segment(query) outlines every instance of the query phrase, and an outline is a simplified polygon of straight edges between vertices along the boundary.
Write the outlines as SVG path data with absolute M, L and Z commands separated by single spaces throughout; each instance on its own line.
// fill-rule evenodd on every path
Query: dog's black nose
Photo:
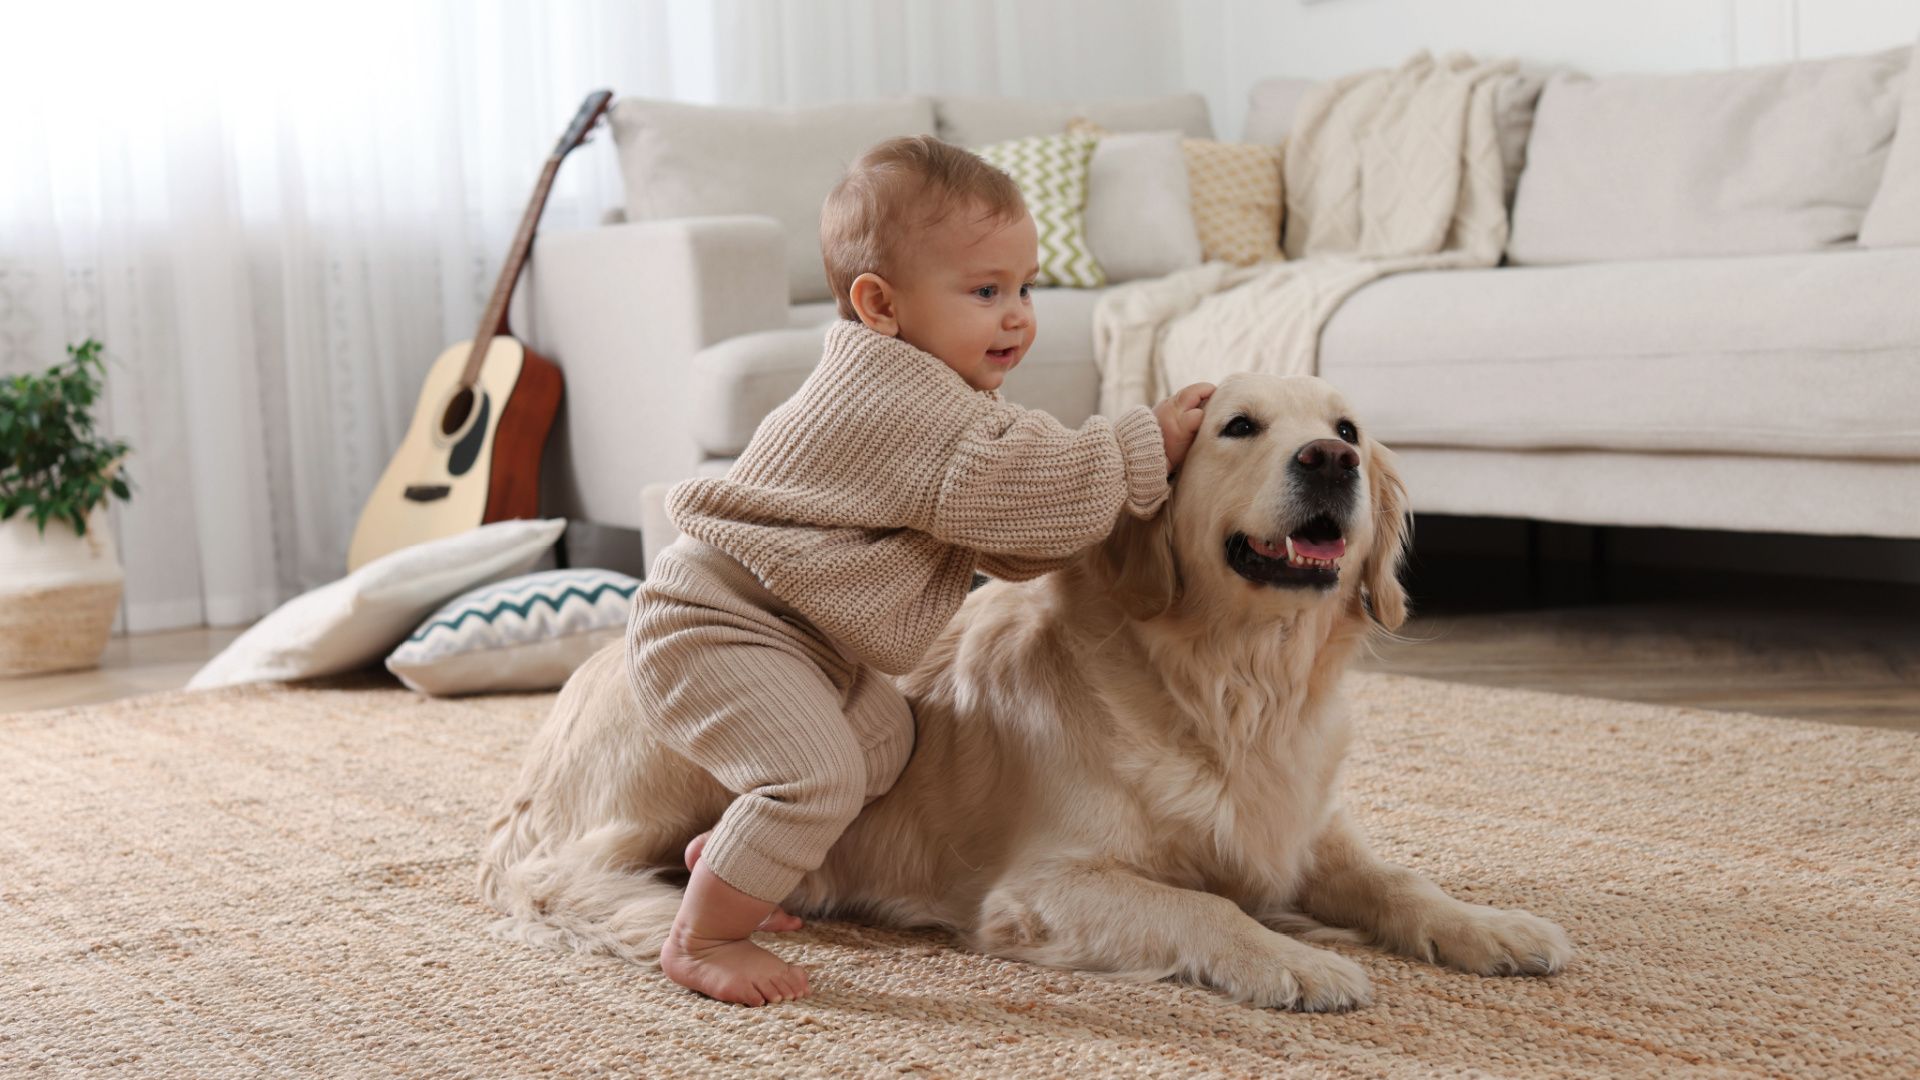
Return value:
M 1305 444 L 1295 455 L 1295 466 L 1310 474 L 1326 480 L 1342 480 L 1350 478 L 1359 467 L 1359 456 L 1355 447 L 1341 440 L 1333 439 L 1319 439 Z

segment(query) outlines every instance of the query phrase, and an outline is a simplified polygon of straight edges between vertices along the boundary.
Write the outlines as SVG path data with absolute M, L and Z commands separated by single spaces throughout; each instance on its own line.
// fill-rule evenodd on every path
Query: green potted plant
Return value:
M 105 507 L 111 498 L 129 499 L 130 487 L 120 468 L 128 446 L 96 434 L 92 414 L 105 370 L 99 341 L 68 347 L 69 359 L 39 375 L 25 374 L 0 379 L 0 677 L 94 666 L 104 651 L 125 580 L 106 523 Z

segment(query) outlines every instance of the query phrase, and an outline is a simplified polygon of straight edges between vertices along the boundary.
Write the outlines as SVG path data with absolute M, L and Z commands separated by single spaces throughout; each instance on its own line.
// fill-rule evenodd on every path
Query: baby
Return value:
M 925 136 L 885 141 L 859 159 L 825 202 L 820 244 L 842 320 L 828 330 L 823 358 L 798 392 L 768 416 L 724 479 L 689 480 L 671 490 L 668 510 L 684 536 L 660 555 L 634 606 L 627 653 L 628 676 L 641 708 L 665 741 L 736 796 L 717 823 L 684 853 L 692 875 L 660 957 L 672 980 L 719 1000 L 757 1005 L 806 995 L 807 974 L 749 940 L 755 929 L 789 930 L 800 922 L 778 907 L 868 802 L 891 788 L 914 746 L 913 716 L 888 676 L 910 671 L 965 599 L 976 571 L 1020 581 L 1054 570 L 1109 533 L 1122 510 L 1146 519 L 1158 510 L 1199 425 L 1210 385 L 1196 383 L 1158 405 L 1069 429 L 1046 414 L 1001 401 L 996 391 L 1036 337 L 1030 285 L 1037 272 L 1037 230 L 1012 179 L 971 153 Z

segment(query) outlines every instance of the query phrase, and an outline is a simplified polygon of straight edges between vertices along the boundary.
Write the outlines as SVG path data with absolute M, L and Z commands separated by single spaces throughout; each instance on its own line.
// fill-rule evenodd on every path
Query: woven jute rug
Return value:
M 675 987 L 654 970 L 491 940 L 471 882 L 483 825 L 551 698 L 543 695 L 435 702 L 374 681 L 159 695 L 101 707 L 0 716 L 0 1073 L 430 1075 L 1120 1076 L 1920 1075 L 1920 740 L 1915 735 L 1355 675 L 1358 736 L 1344 786 L 1375 848 L 1474 901 L 1525 908 L 1563 924 L 1580 952 L 1567 971 L 1550 979 L 1477 977 L 1343 946 L 1374 978 L 1374 1005 L 1343 1015 L 1258 1011 L 1176 983 L 1138 985 L 967 955 L 942 937 L 827 922 L 775 940 L 814 972 L 812 998 L 759 1010 L 716 1004 Z

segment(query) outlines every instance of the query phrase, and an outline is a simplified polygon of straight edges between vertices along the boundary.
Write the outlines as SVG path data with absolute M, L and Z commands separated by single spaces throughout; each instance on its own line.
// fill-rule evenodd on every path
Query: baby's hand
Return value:
M 1203 421 L 1203 405 L 1215 391 L 1214 385 L 1207 383 L 1195 383 L 1182 389 L 1152 409 L 1161 429 L 1170 473 L 1179 468 Z

